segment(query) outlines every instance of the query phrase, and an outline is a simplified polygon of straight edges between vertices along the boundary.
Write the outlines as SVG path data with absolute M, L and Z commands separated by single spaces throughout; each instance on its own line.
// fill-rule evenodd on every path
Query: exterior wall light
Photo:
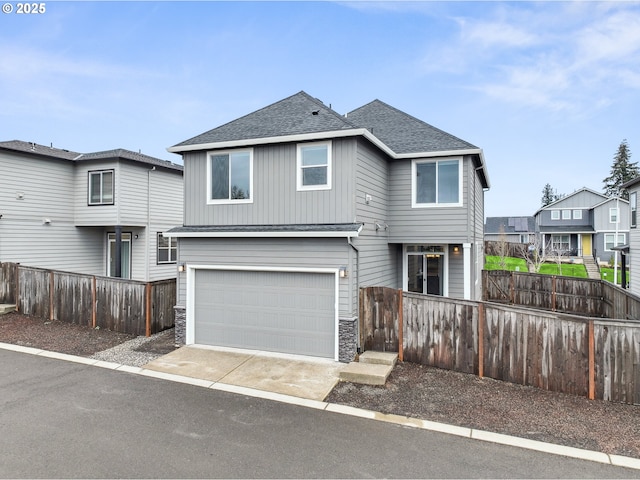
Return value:
M 347 271 L 346 266 L 343 266 L 339 268 L 339 277 L 342 278 L 346 278 L 347 276 Z
M 184 263 L 180 263 L 182 264 L 179 264 L 178 268 L 178 272 L 182 273 L 183 272 L 184 272 L 186 268 Z
M 454 246 L 453 248 L 453 252 L 456 253 L 460 252 L 459 251 L 459 247 L 458 246 Z

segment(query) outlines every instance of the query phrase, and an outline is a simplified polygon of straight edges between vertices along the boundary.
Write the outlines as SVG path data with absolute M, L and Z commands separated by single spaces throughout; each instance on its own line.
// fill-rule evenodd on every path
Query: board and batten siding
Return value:
M 20 263 L 24 265 L 54 269 L 76 271 L 80 273 L 93 273 L 99 269 L 102 261 L 102 245 L 100 231 L 95 229 L 78 229 L 74 224 L 74 208 L 73 201 L 75 188 L 72 162 L 63 160 L 47 159 L 26 155 L 1 152 L 0 158 L 0 212 L 3 216 L 0 220 L 0 261 Z M 45 223 L 46 218 L 51 223 Z
M 619 231 L 628 231 L 630 215 L 629 204 L 625 201 L 611 200 L 593 209 L 594 211 L 593 225 L 595 230 L 599 232 L 602 231 L 615 232 L 616 227 L 615 223 L 610 222 L 610 209 L 616 208 L 616 202 L 618 204 L 620 212 L 619 217 L 619 222 L 617 226 Z
M 227 204 L 207 204 L 207 151 L 184 153 L 185 178 L 185 213 L 184 226 L 218 225 L 305 224 L 349 223 L 353 221 L 355 214 L 352 200 L 354 195 L 353 166 L 356 144 L 356 139 L 333 139 L 332 144 L 332 157 L 331 190 L 297 191 L 296 174 L 296 143 L 285 143 L 253 147 L 253 190 L 251 203 Z
M 468 160 L 463 160 L 463 178 L 461 195 L 463 202 L 463 206 L 449 207 L 439 207 L 413 208 L 411 196 L 412 188 L 411 159 L 405 160 L 395 160 L 390 163 L 390 198 L 389 209 L 390 241 L 396 243 L 416 243 L 420 244 L 437 243 L 443 244 L 454 243 L 461 243 L 469 241 L 469 212 L 467 204 L 470 200 L 469 193 L 469 178 L 468 171 L 473 169 L 472 163 Z
M 350 257 L 350 248 L 346 239 L 282 238 L 222 238 L 214 239 L 180 238 L 180 262 L 189 265 L 216 265 L 291 268 L 337 268 L 347 265 Z M 356 316 L 349 296 L 358 294 L 353 292 L 349 282 L 351 276 L 339 280 L 339 316 Z M 178 273 L 177 305 L 186 306 L 186 273 Z

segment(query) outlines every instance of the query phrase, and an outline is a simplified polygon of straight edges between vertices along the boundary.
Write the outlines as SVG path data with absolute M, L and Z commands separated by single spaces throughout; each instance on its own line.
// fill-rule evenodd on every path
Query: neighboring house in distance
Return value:
M 538 210 L 534 216 L 544 252 L 560 252 L 567 255 L 582 257 L 595 257 L 601 262 L 605 263 L 610 261 L 614 254 L 613 247 L 626 244 L 629 232 L 629 202 L 620 198 L 611 198 L 587 188 L 582 188 Z
M 523 216 L 519 217 L 487 217 L 485 222 L 484 231 L 484 239 L 487 241 L 505 241 L 511 243 L 517 243 L 528 244 L 534 241 L 536 233 L 535 218 L 531 216 Z
M 342 116 L 302 91 L 292 96 L 171 147 L 168 151 L 182 154 L 185 168 L 185 224 L 166 233 L 178 239 L 178 260 L 180 267 L 176 313 L 176 341 L 181 342 L 272 351 L 351 361 L 356 353 L 359 287 L 382 286 L 465 299 L 480 299 L 483 262 L 484 190 L 490 186 L 481 149 L 377 100 Z
M 181 165 L 122 149 L 84 154 L 22 141 L 6 141 L 0 144 L 0 261 L 20 263 L 24 265 L 93 275 L 112 276 L 147 281 L 176 277 L 176 240 L 161 236 L 163 231 L 182 223 L 183 205 L 183 170 Z

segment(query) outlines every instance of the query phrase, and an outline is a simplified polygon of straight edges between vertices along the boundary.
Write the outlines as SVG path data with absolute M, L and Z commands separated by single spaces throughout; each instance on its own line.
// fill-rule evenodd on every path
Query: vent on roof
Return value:
M 312 110 L 312 115 L 317 115 L 319 114 L 319 110 L 314 110 L 313 112 Z

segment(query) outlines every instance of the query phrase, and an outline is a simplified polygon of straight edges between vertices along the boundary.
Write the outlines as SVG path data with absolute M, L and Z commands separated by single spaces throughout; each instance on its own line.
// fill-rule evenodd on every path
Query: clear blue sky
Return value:
M 125 148 L 180 163 L 180 158 L 165 148 L 305 89 L 342 114 L 377 98 L 484 149 L 492 189 L 486 193 L 485 216 L 531 215 L 539 208 L 544 184 L 549 183 L 560 193 L 570 193 L 584 186 L 601 191 L 620 141 L 627 138 L 634 162 L 640 160 L 640 4 L 636 2 L 275 2 L 46 2 L 44 14 L 16 14 L 17 1 L 0 1 L 14 6 L 14 13 L 0 14 L 0 140 L 25 140 L 81 152 Z

